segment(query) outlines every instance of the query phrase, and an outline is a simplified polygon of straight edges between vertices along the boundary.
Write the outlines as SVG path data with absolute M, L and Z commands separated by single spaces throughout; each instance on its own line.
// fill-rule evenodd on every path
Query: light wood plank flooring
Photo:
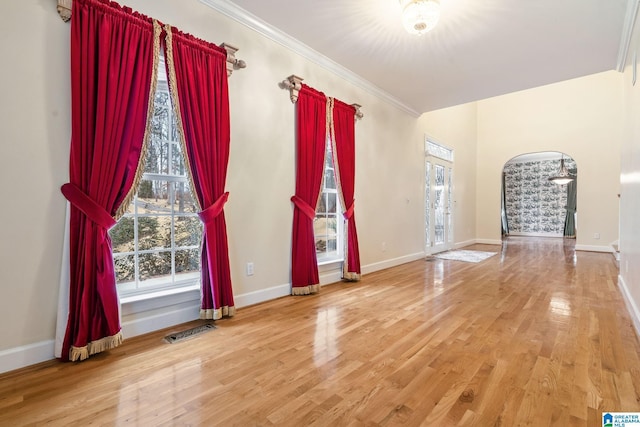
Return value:
M 218 329 L 173 345 L 161 339 L 175 328 L 128 340 L 121 347 L 78 364 L 52 361 L 0 376 L 0 426 L 38 425 L 243 426 L 395 426 L 601 426 L 602 411 L 640 411 L 640 346 L 617 285 L 617 267 L 611 254 L 574 252 L 573 242 L 556 239 L 509 238 L 502 246 L 474 245 L 468 249 L 500 252 L 479 264 L 444 260 L 421 260 L 364 276 L 362 282 L 329 285 L 317 296 L 287 297 L 239 310 L 235 318 L 215 322 Z

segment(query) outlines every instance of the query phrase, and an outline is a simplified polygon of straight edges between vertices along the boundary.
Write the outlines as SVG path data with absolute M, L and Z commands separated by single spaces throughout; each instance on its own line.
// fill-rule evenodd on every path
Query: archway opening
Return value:
M 570 156 L 564 153 L 555 151 L 523 154 L 515 157 L 506 162 L 503 168 L 502 179 L 502 199 L 501 220 L 503 237 L 510 236 L 557 237 L 575 238 L 577 231 L 577 168 L 575 160 Z M 559 185 L 549 180 L 549 178 L 558 175 L 562 159 L 572 178 L 568 184 Z

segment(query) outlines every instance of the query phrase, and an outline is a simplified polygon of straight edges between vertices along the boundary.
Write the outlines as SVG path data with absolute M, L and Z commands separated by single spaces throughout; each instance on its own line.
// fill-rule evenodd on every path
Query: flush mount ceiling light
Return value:
M 438 22 L 440 15 L 440 0 L 399 0 L 402 10 L 402 18 L 405 29 L 411 34 L 420 35 L 432 30 Z
M 547 179 L 556 184 L 561 185 L 565 185 L 574 180 L 574 176 L 571 175 L 566 167 L 564 162 L 564 158 L 562 156 L 560 164 L 560 169 L 556 175 Z

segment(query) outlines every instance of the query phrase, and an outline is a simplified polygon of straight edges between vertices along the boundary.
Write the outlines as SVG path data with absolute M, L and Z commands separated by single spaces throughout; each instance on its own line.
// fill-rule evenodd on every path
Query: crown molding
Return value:
M 624 67 L 625 67 L 629 49 L 636 20 L 638 11 L 640 4 L 640 0 L 627 0 L 627 7 L 620 43 L 617 61 L 616 70 L 620 72 L 624 72 Z
M 284 32 L 266 22 L 242 8 L 227 0 L 201 0 L 199 1 L 220 13 L 250 28 L 271 40 L 283 46 L 360 88 L 407 113 L 415 117 L 419 117 L 421 113 L 410 107 L 395 97 L 341 65 L 318 52 Z

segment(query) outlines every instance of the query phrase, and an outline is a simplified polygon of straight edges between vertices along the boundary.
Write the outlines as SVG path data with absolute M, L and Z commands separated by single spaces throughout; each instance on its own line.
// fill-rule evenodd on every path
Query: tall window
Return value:
M 344 230 L 342 211 L 338 194 L 335 170 L 333 162 L 332 145 L 331 141 L 327 138 L 326 145 L 324 176 L 322 190 L 316 210 L 316 215 L 314 219 L 314 230 L 317 258 L 320 263 L 324 262 L 337 261 L 342 260 L 343 256 L 343 228 Z
M 125 214 L 110 232 L 113 249 L 118 291 L 125 294 L 151 291 L 161 288 L 180 286 L 198 282 L 200 275 L 200 245 L 202 230 L 201 222 L 197 215 L 197 205 L 191 192 L 175 117 L 168 88 L 163 56 L 158 67 L 158 82 L 155 98 L 149 145 L 147 152 L 143 176 L 136 195 Z

